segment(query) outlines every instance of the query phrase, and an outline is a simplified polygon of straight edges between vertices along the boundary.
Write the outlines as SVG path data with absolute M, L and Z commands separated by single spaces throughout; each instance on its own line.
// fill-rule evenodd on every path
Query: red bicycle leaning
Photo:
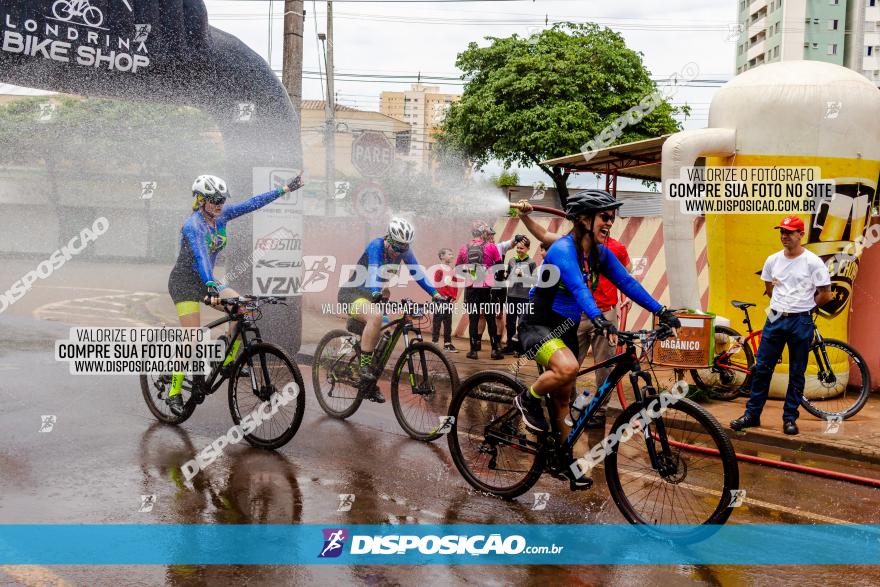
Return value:
M 871 390 L 870 374 L 866 362 L 856 350 L 843 341 L 823 337 L 816 327 L 807 365 L 805 393 L 801 399 L 801 405 L 811 414 L 821 419 L 838 420 L 850 418 L 861 410 L 867 400 Z M 733 300 L 731 304 L 744 312 L 748 335 L 744 337 L 732 328 L 725 326 L 716 326 L 716 355 L 710 367 L 690 370 L 696 385 L 711 392 L 719 399 L 730 400 L 740 395 L 749 395 L 751 375 L 761 336 L 761 330 L 753 330 L 747 309 L 756 304 Z

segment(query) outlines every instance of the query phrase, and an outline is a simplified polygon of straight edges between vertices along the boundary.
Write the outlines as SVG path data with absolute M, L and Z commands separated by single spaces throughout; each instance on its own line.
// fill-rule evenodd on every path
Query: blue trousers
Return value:
M 768 397 L 770 383 L 775 368 L 787 343 L 789 352 L 789 379 L 783 412 L 783 421 L 795 421 L 798 417 L 798 411 L 805 383 L 805 373 L 808 360 L 809 348 L 813 339 L 815 327 L 809 314 L 781 317 L 773 321 L 768 319 L 764 326 L 755 365 L 752 371 L 751 392 L 746 405 L 746 416 L 759 418 Z

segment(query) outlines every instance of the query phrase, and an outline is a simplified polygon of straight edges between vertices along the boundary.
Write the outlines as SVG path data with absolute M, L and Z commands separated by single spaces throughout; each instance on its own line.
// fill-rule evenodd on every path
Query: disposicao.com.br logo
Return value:
M 348 537 L 348 531 L 340 528 L 326 528 L 322 530 L 324 537 L 323 546 L 318 558 L 335 558 L 340 556 L 343 551 L 345 542 Z
M 500 534 L 495 533 L 487 535 L 410 535 L 400 534 L 378 535 L 351 535 L 350 555 L 404 555 L 408 554 L 427 555 L 470 555 L 474 556 L 489 555 L 556 554 L 561 553 L 564 547 L 555 545 L 545 546 L 528 546 L 525 538 L 520 535 L 511 535 L 504 537 Z M 338 556 L 343 552 L 345 542 L 348 536 L 342 528 L 324 529 L 324 545 L 319 558 L 334 557 Z

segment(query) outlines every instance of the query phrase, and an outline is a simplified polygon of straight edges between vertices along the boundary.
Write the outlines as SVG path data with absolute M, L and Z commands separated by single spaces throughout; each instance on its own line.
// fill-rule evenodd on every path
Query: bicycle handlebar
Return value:
M 619 331 L 617 335 L 619 339 L 630 342 L 640 341 L 645 342 L 651 342 L 657 340 L 664 340 L 673 336 L 673 329 L 667 325 L 662 325 L 656 329 L 632 331 Z
M 223 298 L 219 300 L 218 304 L 223 307 L 227 313 L 232 313 L 243 305 L 252 309 L 255 309 L 263 305 L 270 304 L 285 304 L 282 298 L 275 296 L 265 296 L 243 295 L 242 296 L 230 298 Z

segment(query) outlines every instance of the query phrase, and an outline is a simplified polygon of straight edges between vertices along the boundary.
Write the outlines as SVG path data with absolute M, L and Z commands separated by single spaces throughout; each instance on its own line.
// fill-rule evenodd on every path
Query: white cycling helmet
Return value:
M 229 195 L 226 182 L 222 179 L 216 176 L 210 175 L 200 175 L 193 183 L 192 189 L 194 197 L 201 197 L 206 200 L 213 203 L 221 203 L 227 199 Z
M 388 237 L 399 243 L 408 245 L 413 242 L 415 233 L 414 228 L 407 220 L 399 217 L 393 217 L 390 222 L 388 232 Z

